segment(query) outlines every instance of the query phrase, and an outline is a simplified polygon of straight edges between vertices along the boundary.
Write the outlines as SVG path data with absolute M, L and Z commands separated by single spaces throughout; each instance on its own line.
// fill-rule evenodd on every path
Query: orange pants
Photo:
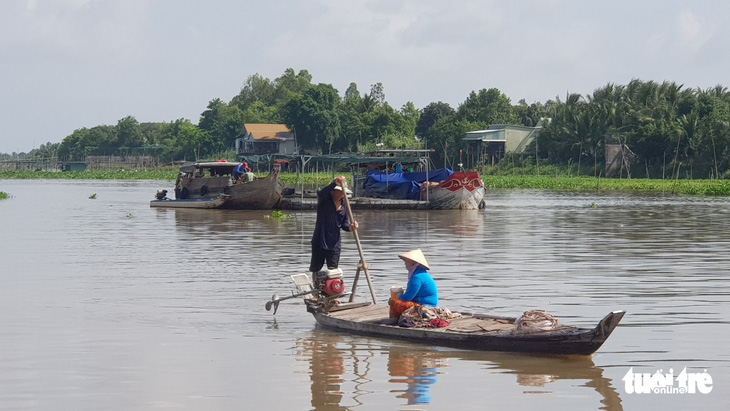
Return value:
M 420 304 L 414 302 L 408 301 L 404 301 L 398 298 L 394 298 L 396 299 L 391 299 L 389 303 L 390 307 L 390 311 L 389 316 L 391 318 L 399 318 L 403 312 L 410 308 L 415 306 L 419 306 Z

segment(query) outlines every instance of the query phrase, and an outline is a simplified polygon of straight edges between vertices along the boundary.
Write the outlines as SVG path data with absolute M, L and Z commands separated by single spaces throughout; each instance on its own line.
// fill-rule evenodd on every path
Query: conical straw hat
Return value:
M 419 264 L 423 266 L 427 269 L 430 270 L 428 263 L 421 249 L 415 249 L 399 255 L 400 258 L 406 260 L 410 260 Z

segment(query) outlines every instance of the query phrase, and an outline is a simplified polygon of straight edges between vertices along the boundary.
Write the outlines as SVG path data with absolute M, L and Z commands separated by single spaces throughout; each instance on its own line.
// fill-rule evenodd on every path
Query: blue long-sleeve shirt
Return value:
M 438 305 L 438 290 L 435 282 L 423 266 L 419 266 L 410 278 L 407 284 L 405 293 L 398 298 L 404 301 L 411 301 L 423 305 L 437 307 Z
M 315 228 L 311 243 L 314 246 L 326 250 L 341 250 L 341 234 L 339 230 L 350 231 L 350 220 L 343 200 L 341 209 L 338 211 L 331 194 L 335 186 L 334 182 L 319 191 L 318 196 L 317 216 Z

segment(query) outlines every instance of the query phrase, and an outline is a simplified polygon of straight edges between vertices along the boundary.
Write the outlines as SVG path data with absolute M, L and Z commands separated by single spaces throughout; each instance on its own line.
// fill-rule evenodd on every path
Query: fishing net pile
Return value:
M 462 317 L 460 313 L 453 313 L 447 308 L 432 307 L 420 305 L 416 305 L 405 310 L 401 315 L 397 324 L 402 327 L 415 327 L 438 328 L 449 326 L 450 324 L 449 320 Z
M 524 314 L 515 321 L 516 329 L 512 331 L 512 334 L 528 334 L 549 332 L 556 331 L 565 331 L 578 328 L 573 326 L 567 326 L 559 324 L 558 319 L 550 314 L 543 310 L 531 310 L 523 313 Z

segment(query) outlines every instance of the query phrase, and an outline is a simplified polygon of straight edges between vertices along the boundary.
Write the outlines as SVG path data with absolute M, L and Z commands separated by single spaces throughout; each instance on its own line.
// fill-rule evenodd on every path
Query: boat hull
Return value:
M 181 173 L 176 184 L 176 192 L 179 197 L 186 200 L 206 199 L 222 195 L 229 196 L 220 208 L 237 209 L 273 209 L 281 200 L 284 187 L 278 176 L 278 169 L 268 176 L 255 178 L 251 181 L 245 181 L 241 178 L 237 178 L 233 173 L 238 163 L 220 162 L 208 163 L 194 163 L 181 166 Z
M 238 209 L 273 209 L 282 199 L 283 184 L 279 179 L 269 176 L 264 178 L 259 178 L 250 182 L 235 184 L 228 186 L 228 190 L 229 200 L 224 204 L 223 208 Z
M 180 208 L 203 209 L 214 209 L 221 208 L 226 202 L 229 197 L 223 195 L 215 198 L 199 199 L 176 199 L 178 200 L 166 199 L 152 200 L 150 203 L 150 207 L 168 208 Z
M 543 354 L 576 355 L 590 355 L 600 348 L 618 324 L 625 313 L 624 311 L 614 311 L 602 319 L 595 328 L 571 328 L 561 331 L 520 334 L 510 330 L 509 323 L 513 323 L 517 319 L 482 315 L 464 314 L 462 318 L 451 320 L 450 327 L 440 328 L 400 327 L 394 324 L 395 320 L 388 319 L 388 306 L 373 305 L 325 313 L 319 312 L 310 305 L 309 309 L 319 326 L 331 330 L 370 336 L 405 340 L 416 343 L 482 351 L 498 351 Z M 459 329 L 464 324 L 473 324 L 489 320 L 500 320 L 504 326 L 493 330 L 476 328 L 472 330 Z
M 474 210 L 484 208 L 485 186 L 478 172 L 453 172 L 449 169 L 437 169 L 430 174 L 425 172 L 411 173 L 398 173 L 392 174 L 370 173 L 362 184 L 362 192 L 351 199 L 354 208 L 401 208 L 424 209 L 453 209 Z
M 421 197 L 428 198 L 430 209 L 457 209 L 474 210 L 484 208 L 485 186 L 478 172 L 456 172 L 437 186 L 428 188 L 428 193 Z

